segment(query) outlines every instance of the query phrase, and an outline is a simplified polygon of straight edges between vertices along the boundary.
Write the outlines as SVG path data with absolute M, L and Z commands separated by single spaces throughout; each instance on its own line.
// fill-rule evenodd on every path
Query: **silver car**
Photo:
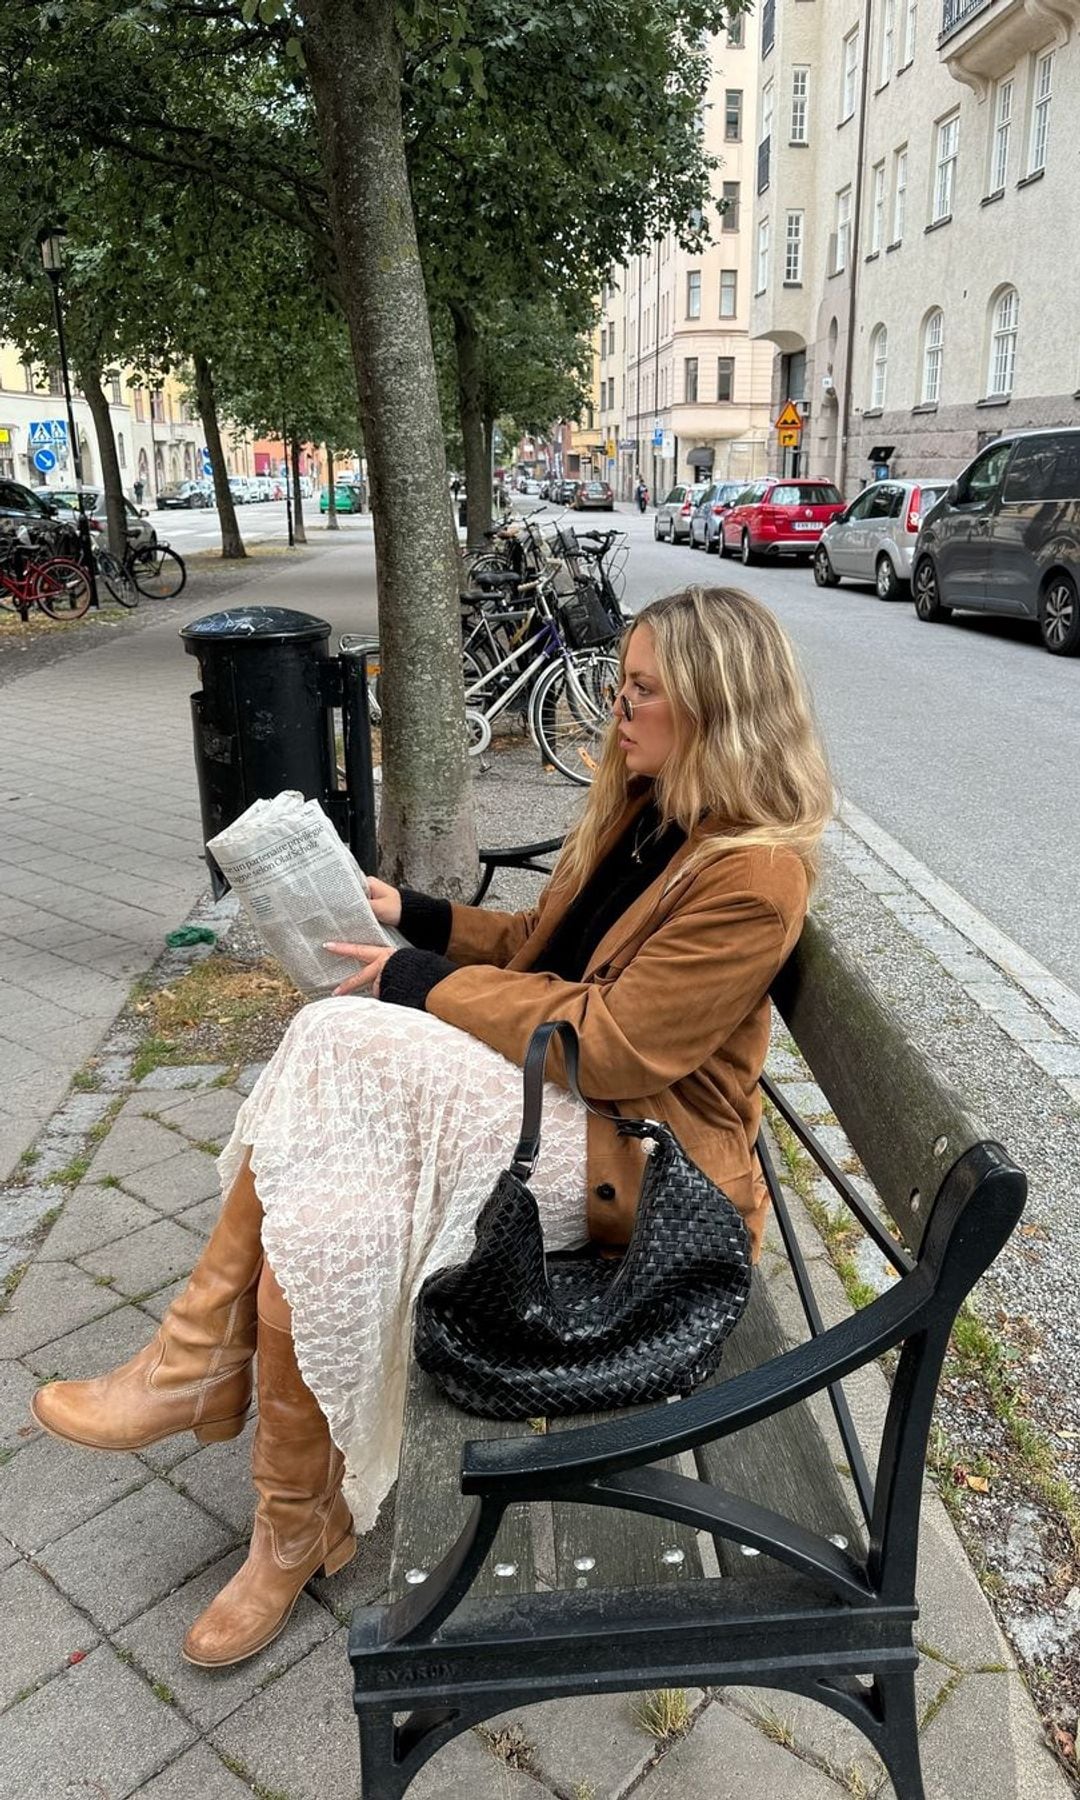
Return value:
M 745 489 L 746 481 L 724 481 L 714 483 L 705 489 L 691 516 L 689 541 L 692 548 L 702 547 L 708 552 L 718 552 L 723 515 L 734 501 Z
M 690 540 L 691 520 L 695 508 L 711 484 L 676 484 L 657 506 L 654 521 L 654 539 L 673 543 Z
M 147 508 L 137 508 L 125 495 L 124 502 L 128 539 L 135 548 L 155 545 L 157 541 L 156 532 L 150 522 Z M 78 490 L 39 487 L 33 491 L 45 502 L 54 506 L 58 516 L 66 522 L 74 524 L 78 508 Z M 103 532 L 107 529 L 105 499 L 102 491 L 84 486 L 82 492 L 84 508 L 90 516 L 92 529 Z
M 835 587 L 844 578 L 872 584 L 881 600 L 905 597 L 911 580 L 912 556 L 922 520 L 948 490 L 949 482 L 943 478 L 906 478 L 875 482 L 868 487 L 823 532 L 813 559 L 814 578 L 819 587 Z

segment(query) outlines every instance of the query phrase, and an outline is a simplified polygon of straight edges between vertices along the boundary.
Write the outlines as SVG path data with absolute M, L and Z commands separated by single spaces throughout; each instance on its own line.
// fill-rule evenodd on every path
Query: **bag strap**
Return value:
M 637 1136 L 651 1135 L 648 1121 L 621 1118 L 614 1108 L 598 1105 L 584 1097 L 579 1080 L 579 1041 L 576 1029 L 567 1019 L 543 1022 L 532 1034 L 523 1067 L 523 1109 L 521 1133 L 510 1167 L 513 1174 L 523 1182 L 531 1176 L 539 1156 L 543 1099 L 543 1086 L 548 1052 L 552 1039 L 557 1036 L 562 1044 L 567 1085 L 571 1093 L 594 1115 L 611 1121 L 619 1132 Z

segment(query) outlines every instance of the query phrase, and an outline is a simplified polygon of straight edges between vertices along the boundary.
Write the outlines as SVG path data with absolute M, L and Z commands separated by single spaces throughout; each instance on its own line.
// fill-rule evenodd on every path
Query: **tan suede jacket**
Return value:
M 534 912 L 512 913 L 455 905 L 448 954 L 459 967 L 430 991 L 426 1010 L 481 1039 L 520 1066 L 535 1027 L 546 1020 L 568 1018 L 580 1034 L 581 1088 L 592 1099 L 614 1102 L 622 1115 L 666 1121 L 690 1157 L 726 1191 L 745 1218 L 757 1256 L 767 1202 L 753 1153 L 761 1114 L 757 1084 L 766 1056 L 770 1026 L 769 985 L 799 938 L 807 904 L 807 878 L 799 856 L 787 849 L 737 848 L 686 872 L 685 863 L 700 837 L 693 833 L 659 878 L 635 901 L 599 943 L 580 983 L 529 970 L 570 901 L 556 880 L 547 885 Z M 625 1246 L 632 1232 L 643 1170 L 642 1146 L 591 1114 L 588 1120 L 588 1222 L 592 1238 L 603 1245 Z M 600 847 L 603 855 L 645 802 L 633 800 Z M 565 1085 L 561 1053 L 553 1043 L 548 1062 L 549 1078 Z

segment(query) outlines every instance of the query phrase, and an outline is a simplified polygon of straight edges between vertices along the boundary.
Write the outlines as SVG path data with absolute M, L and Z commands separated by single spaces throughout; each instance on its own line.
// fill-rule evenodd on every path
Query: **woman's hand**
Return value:
M 399 890 L 375 877 L 368 877 L 368 891 L 372 910 L 379 924 L 396 929 L 400 924 L 402 909 L 401 895 Z
M 373 997 L 379 998 L 381 974 L 386 964 L 395 952 L 394 947 L 359 946 L 334 941 L 325 943 L 323 948 L 335 954 L 350 958 L 361 963 L 358 972 L 345 978 L 333 991 L 334 995 L 345 995 L 361 992 L 369 986 Z M 396 890 L 386 889 L 390 893 L 396 895 Z

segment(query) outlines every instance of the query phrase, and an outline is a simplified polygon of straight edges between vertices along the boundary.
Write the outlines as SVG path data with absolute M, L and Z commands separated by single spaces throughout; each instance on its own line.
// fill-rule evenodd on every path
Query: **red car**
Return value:
M 846 508 L 835 484 L 818 480 L 766 477 L 751 484 L 732 504 L 721 521 L 720 555 L 738 554 L 747 566 L 760 556 L 811 555 L 825 527 Z

